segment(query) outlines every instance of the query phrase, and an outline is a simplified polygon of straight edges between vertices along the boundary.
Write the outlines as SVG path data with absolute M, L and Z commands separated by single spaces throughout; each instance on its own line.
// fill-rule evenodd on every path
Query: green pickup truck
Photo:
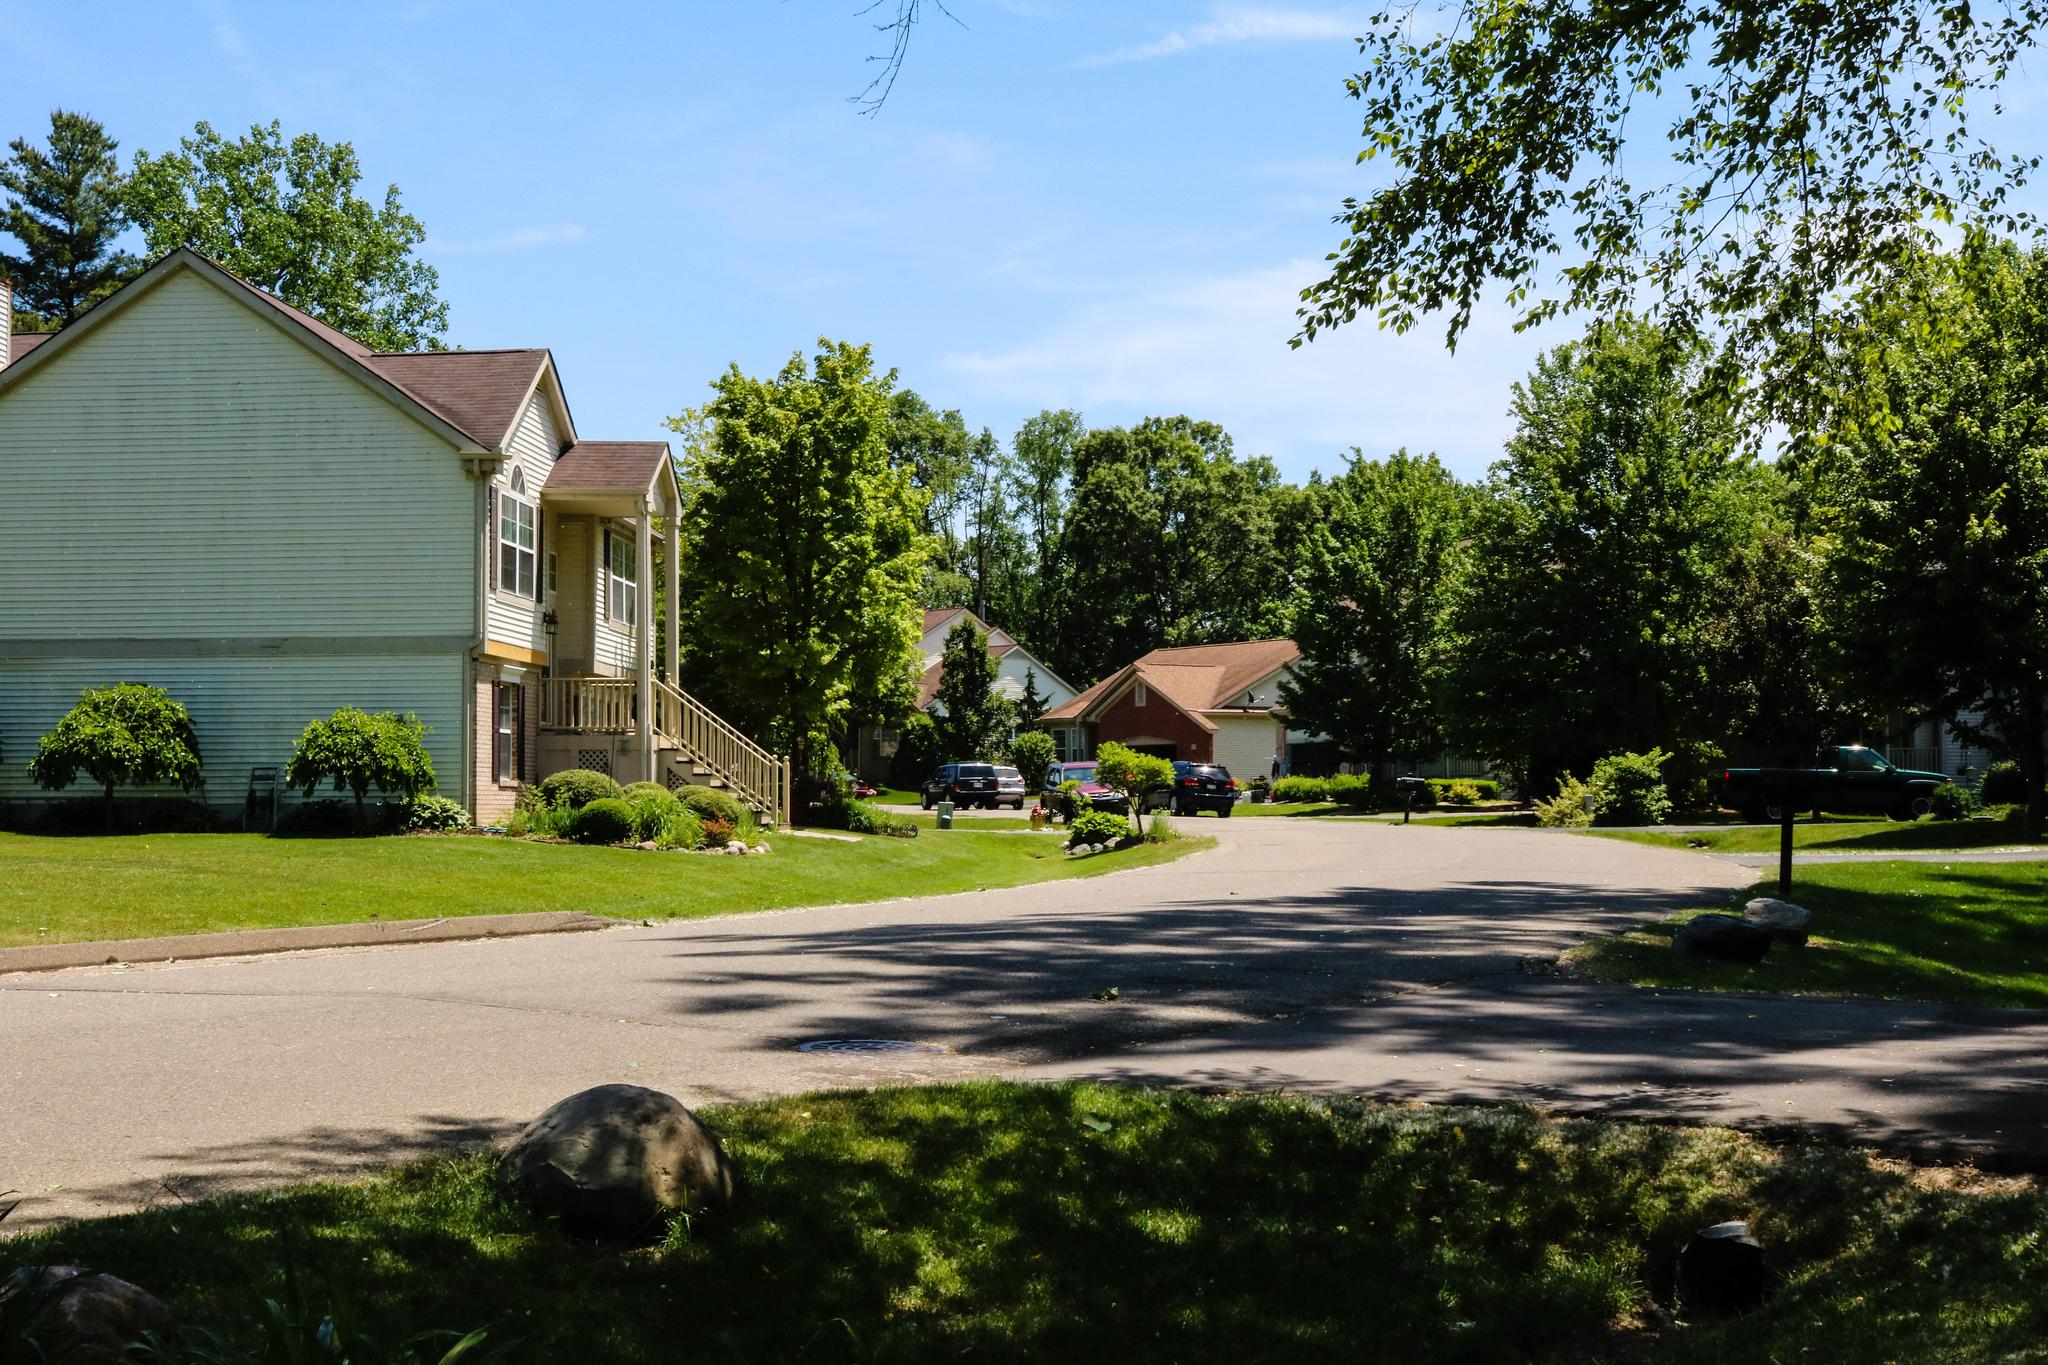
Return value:
M 1897 768 L 1877 752 L 1857 744 L 1823 750 L 1814 766 L 1800 771 L 1800 794 L 1791 799 L 1795 809 L 1843 813 L 1879 814 L 1902 820 L 1916 819 L 1930 810 L 1933 790 L 1950 780 L 1945 774 Z M 1735 767 L 1723 772 L 1719 802 L 1756 822 L 1777 822 L 1784 815 L 1780 796 L 1765 779 L 1764 773 L 1787 771 Z

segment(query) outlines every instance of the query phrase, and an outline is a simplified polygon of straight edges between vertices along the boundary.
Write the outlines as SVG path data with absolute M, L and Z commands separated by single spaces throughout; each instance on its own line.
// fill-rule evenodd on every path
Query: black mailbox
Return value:
M 1404 824 L 1408 823 L 1417 797 L 1428 791 L 1428 780 L 1414 775 L 1408 775 L 1395 778 L 1396 787 L 1404 797 Z

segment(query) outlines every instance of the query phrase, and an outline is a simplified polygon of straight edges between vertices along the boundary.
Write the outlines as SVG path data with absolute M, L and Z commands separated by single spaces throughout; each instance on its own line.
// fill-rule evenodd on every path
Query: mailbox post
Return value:
M 1411 774 L 1396 778 L 1396 786 L 1404 795 L 1404 810 L 1403 825 L 1408 824 L 1412 815 L 1413 805 L 1418 794 L 1427 788 L 1427 780 Z
M 1763 769 L 1760 774 L 1760 784 L 1767 802 L 1774 801 L 1778 804 L 1780 832 L 1778 895 L 1781 900 L 1791 895 L 1795 814 L 1812 790 L 1814 775 L 1803 769 Z

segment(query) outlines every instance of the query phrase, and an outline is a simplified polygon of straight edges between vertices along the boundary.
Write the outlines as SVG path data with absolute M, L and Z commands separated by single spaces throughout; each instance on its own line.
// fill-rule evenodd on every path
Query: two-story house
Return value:
M 440 786 L 486 823 L 509 814 L 518 785 L 567 766 L 598 768 L 620 779 L 727 785 L 771 819 L 787 819 L 787 768 L 676 687 L 676 621 L 656 622 L 654 574 L 662 572 L 676 601 L 678 489 L 666 443 L 581 440 L 549 350 L 541 349 L 379 354 L 190 251 L 177 251 L 59 334 L 10 340 L 0 355 L 0 800 L 43 800 L 23 772 L 35 745 L 86 688 L 125 680 L 158 684 L 187 705 L 195 721 L 211 804 L 239 809 L 253 770 L 281 769 L 304 725 L 344 705 L 415 713 L 424 723 Z

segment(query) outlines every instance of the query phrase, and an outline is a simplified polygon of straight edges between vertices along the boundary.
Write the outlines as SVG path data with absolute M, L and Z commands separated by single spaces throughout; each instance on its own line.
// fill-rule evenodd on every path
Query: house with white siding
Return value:
M 423 720 L 440 787 L 486 823 L 509 815 L 518 786 L 565 767 L 595 767 L 620 779 L 725 785 L 772 819 L 787 819 L 788 768 L 676 686 L 677 623 L 654 619 L 657 562 L 676 601 L 678 489 L 666 443 L 582 441 L 547 349 L 379 354 L 189 251 L 177 251 L 58 334 L 9 338 L 0 353 L 0 802 L 49 799 L 24 774 L 35 745 L 87 688 L 128 680 L 159 685 L 190 708 L 205 764 L 207 802 L 238 811 L 254 771 L 283 768 L 304 725 L 345 705 L 413 713 Z

